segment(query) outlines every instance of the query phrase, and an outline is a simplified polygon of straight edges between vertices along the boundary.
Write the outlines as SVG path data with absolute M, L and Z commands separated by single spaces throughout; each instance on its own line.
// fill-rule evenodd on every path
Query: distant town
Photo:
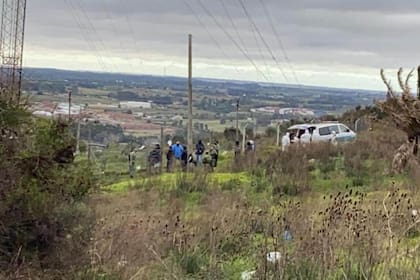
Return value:
M 186 80 L 182 78 L 170 77 L 141 76 L 68 71 L 49 69 L 25 69 L 24 91 L 29 98 L 33 114 L 45 118 L 71 117 L 76 120 L 82 120 L 84 124 L 93 123 L 97 125 L 117 126 L 121 128 L 124 134 L 140 137 L 157 137 L 163 125 L 165 135 L 185 134 L 187 100 L 186 91 Z M 373 104 L 374 100 L 383 97 L 385 93 L 369 91 L 269 84 L 261 84 L 248 82 L 195 79 L 193 83 L 194 89 L 194 126 L 197 131 L 222 131 L 235 125 L 237 103 L 239 107 L 238 114 L 239 121 L 252 120 L 257 131 L 264 131 L 267 127 L 290 120 L 307 120 L 326 115 L 335 115 L 356 106 Z M 72 102 L 69 108 L 69 96 Z

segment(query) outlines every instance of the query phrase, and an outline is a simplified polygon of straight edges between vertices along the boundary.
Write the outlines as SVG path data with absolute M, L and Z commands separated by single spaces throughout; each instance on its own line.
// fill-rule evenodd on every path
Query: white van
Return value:
M 299 143 L 322 142 L 330 142 L 335 136 L 335 141 L 340 142 L 345 142 L 354 140 L 356 137 L 356 133 L 346 126 L 340 123 L 336 122 L 325 122 L 327 123 L 309 124 L 301 124 L 292 126 L 288 128 L 289 135 L 290 139 L 290 143 Z

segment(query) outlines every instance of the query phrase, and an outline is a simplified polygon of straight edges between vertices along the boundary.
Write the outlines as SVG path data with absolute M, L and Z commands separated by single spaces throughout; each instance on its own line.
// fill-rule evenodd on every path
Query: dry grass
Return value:
M 258 149 L 255 160 L 249 171 L 250 182 L 228 181 L 221 186 L 209 181 L 206 172 L 187 177 L 180 175 L 172 188 L 150 186 L 121 195 L 99 195 L 95 200 L 98 218 L 94 243 L 94 267 L 99 271 L 115 273 L 122 279 L 238 279 L 244 270 L 256 271 L 257 279 L 416 279 L 420 262 L 418 242 L 420 234 L 420 217 L 412 214 L 418 207 L 420 199 L 413 184 L 400 182 L 395 178 L 396 183 L 379 184 L 379 178 L 385 176 L 392 160 L 393 151 L 398 147 L 400 139 L 396 129 L 379 123 L 373 126 L 372 130 L 360 136 L 355 143 L 336 146 L 322 144 L 290 149 L 283 153 L 274 148 Z M 351 178 L 363 178 L 362 184 L 353 189 L 351 185 L 338 186 L 340 191 L 314 189 L 312 185 L 318 171 L 325 180 L 342 173 Z M 274 251 L 280 252 L 282 259 L 274 265 L 266 261 L 266 253 Z M 414 183 L 418 175 L 416 166 L 412 165 L 410 176 Z M 289 229 L 293 237 L 290 241 L 284 239 L 284 229 Z M 367 192 L 367 182 L 373 182 L 375 192 Z M 249 163 L 241 159 L 242 166 L 234 166 L 240 170 Z
M 304 279 L 324 279 L 339 269 L 344 276 L 353 277 L 355 265 L 369 280 L 390 271 L 383 266 L 393 264 L 396 259 L 406 258 L 405 266 L 414 267 L 419 261 L 418 248 L 406 240 L 418 236 L 418 219 L 410 213 L 415 207 L 411 195 L 396 188 L 387 193 L 371 196 L 350 188 L 343 192 L 324 196 L 319 198 L 307 197 L 292 200 L 284 199 L 277 205 L 249 202 L 244 196 L 215 190 L 210 192 L 199 201 L 193 211 L 189 211 L 183 199 L 169 198 L 169 203 L 162 207 L 159 203 L 161 194 L 155 191 L 141 192 L 134 191 L 120 197 L 114 196 L 99 197 L 96 201 L 99 218 L 94 244 L 96 259 L 94 265 L 106 271 L 117 271 L 122 279 L 184 279 L 186 274 L 195 275 L 193 279 L 203 279 L 207 275 L 213 275 L 215 279 L 227 279 L 223 271 L 223 263 L 233 258 L 253 259 L 254 265 L 249 264 L 249 269 L 257 269 L 260 279 L 288 279 L 293 273 L 287 270 L 294 267 L 300 270 L 302 265 L 309 264 L 313 268 L 314 278 Z M 271 251 L 279 251 L 284 258 L 276 265 L 271 265 L 265 261 L 265 255 Z M 285 241 L 282 234 L 287 226 L 293 235 L 293 241 Z M 406 274 L 409 280 L 413 274 Z
M 219 173 L 197 172 L 190 176 L 180 173 L 170 177 L 170 182 L 163 176 L 144 181 L 126 192 L 106 194 L 96 194 L 92 199 L 91 206 L 96 209 L 95 233 L 88 247 L 91 259 L 86 272 L 75 274 L 74 279 L 239 279 L 242 271 L 256 271 L 256 279 L 417 279 L 419 259 L 420 218 L 413 211 L 419 208 L 420 198 L 415 187 L 418 169 L 414 162 L 408 174 L 411 179 L 404 181 L 387 175 L 394 150 L 398 147 L 400 139 L 394 128 L 379 123 L 374 125 L 372 130 L 360 136 L 355 143 L 335 146 L 323 144 L 300 147 L 293 146 L 286 152 L 281 152 L 275 147 L 259 147 L 252 163 L 242 158 L 233 170 L 246 170 L 246 180 L 218 180 Z M 314 188 L 315 182 L 328 183 L 343 177 L 348 180 L 362 177 L 363 183 L 353 188 L 351 183 L 319 189 Z M 273 264 L 267 261 L 266 254 L 273 251 L 281 253 L 281 260 Z M 290 231 L 293 240 L 284 240 L 285 228 Z M 224 162 L 222 171 L 226 172 L 229 163 Z
M 124 279 L 144 279 L 151 271 L 156 264 L 161 265 L 167 275 L 180 272 L 172 271 L 172 267 L 165 262 L 169 255 L 173 253 L 181 254 L 188 250 L 193 250 L 203 242 L 214 254 L 217 254 L 215 244 L 219 243 L 223 228 L 223 235 L 234 230 L 222 226 L 228 224 L 235 228 L 243 223 L 237 223 L 243 215 L 233 203 L 239 199 L 232 196 L 226 197 L 214 194 L 209 194 L 198 209 L 200 215 L 191 215 L 183 211 L 186 206 L 185 200 L 175 197 L 176 195 L 169 195 L 169 203 L 164 207 L 160 207 L 161 196 L 157 191 L 141 192 L 133 191 L 123 196 L 101 196 L 96 199 L 97 213 L 101 217 L 98 221 L 94 244 L 96 258 L 95 265 L 107 271 L 113 271 L 117 268 Z

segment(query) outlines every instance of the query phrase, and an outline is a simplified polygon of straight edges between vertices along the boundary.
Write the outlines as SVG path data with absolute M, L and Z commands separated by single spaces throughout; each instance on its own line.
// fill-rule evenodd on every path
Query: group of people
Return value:
M 247 154 L 255 152 L 256 148 L 256 144 L 255 144 L 254 140 L 250 140 L 246 142 L 246 144 L 244 148 L 244 153 Z M 239 141 L 235 141 L 234 150 L 234 155 L 236 159 L 241 153 L 241 148 L 240 143 Z
M 218 158 L 219 154 L 219 144 L 216 140 L 211 146 L 209 150 L 207 151 L 205 146 L 201 139 L 195 146 L 195 151 L 189 154 L 187 146 L 182 144 L 178 140 L 175 144 L 170 143 L 166 154 L 166 158 L 167 162 L 166 167 L 167 172 L 171 172 L 176 165 L 180 166 L 183 170 L 187 169 L 188 164 L 191 164 L 195 166 L 200 166 L 204 164 L 208 164 L 212 168 L 217 167 Z
M 168 148 L 165 153 L 166 157 L 166 171 L 171 172 L 176 168 L 180 168 L 186 172 L 188 165 L 197 166 L 201 166 L 206 165 L 212 169 L 218 166 L 219 154 L 219 149 L 220 149 L 218 141 L 216 141 L 211 144 L 205 145 L 201 139 L 195 144 L 195 148 L 193 152 L 189 152 L 187 146 L 179 141 L 174 142 L 168 141 Z M 148 153 L 147 162 L 148 172 L 152 173 L 158 170 L 160 171 L 161 164 L 163 164 L 162 153 L 162 148 L 159 144 L 155 144 L 154 148 Z M 132 178 L 136 171 L 135 160 L 136 162 L 136 152 L 134 148 L 129 154 L 128 158 L 129 164 L 129 173 Z M 255 142 L 252 139 L 246 142 L 243 152 L 247 155 L 252 154 L 256 148 Z M 241 146 L 239 141 L 236 141 L 234 147 L 235 162 L 242 151 Z

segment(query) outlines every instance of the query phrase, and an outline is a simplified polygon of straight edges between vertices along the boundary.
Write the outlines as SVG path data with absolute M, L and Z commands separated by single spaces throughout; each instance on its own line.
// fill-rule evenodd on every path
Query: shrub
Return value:
M 69 267 L 76 263 L 83 263 L 84 247 L 73 243 L 89 240 L 89 227 L 86 223 L 91 221 L 85 218 L 89 215 L 90 210 L 83 206 L 83 200 L 93 185 L 92 176 L 88 167 L 82 163 L 73 163 L 73 155 L 75 142 L 70 133 L 69 126 L 61 121 L 52 121 L 33 119 L 23 110 L 19 108 L 12 108 L 2 104 L 2 108 L 7 111 L 0 121 L 5 131 L 13 132 L 14 137 L 0 137 L 0 247 L 0 268 L 6 269 L 11 262 L 22 265 L 24 261 L 39 265 L 45 268 L 58 268 Z M 62 250 L 63 246 L 71 250 Z M 73 258 L 76 254 L 80 258 Z
M 186 275 L 193 275 L 197 274 L 201 271 L 202 267 L 206 265 L 208 261 L 206 255 L 198 250 L 194 250 L 196 251 L 189 251 L 182 253 L 184 254 L 177 255 L 177 258 L 179 262 L 180 266 Z

